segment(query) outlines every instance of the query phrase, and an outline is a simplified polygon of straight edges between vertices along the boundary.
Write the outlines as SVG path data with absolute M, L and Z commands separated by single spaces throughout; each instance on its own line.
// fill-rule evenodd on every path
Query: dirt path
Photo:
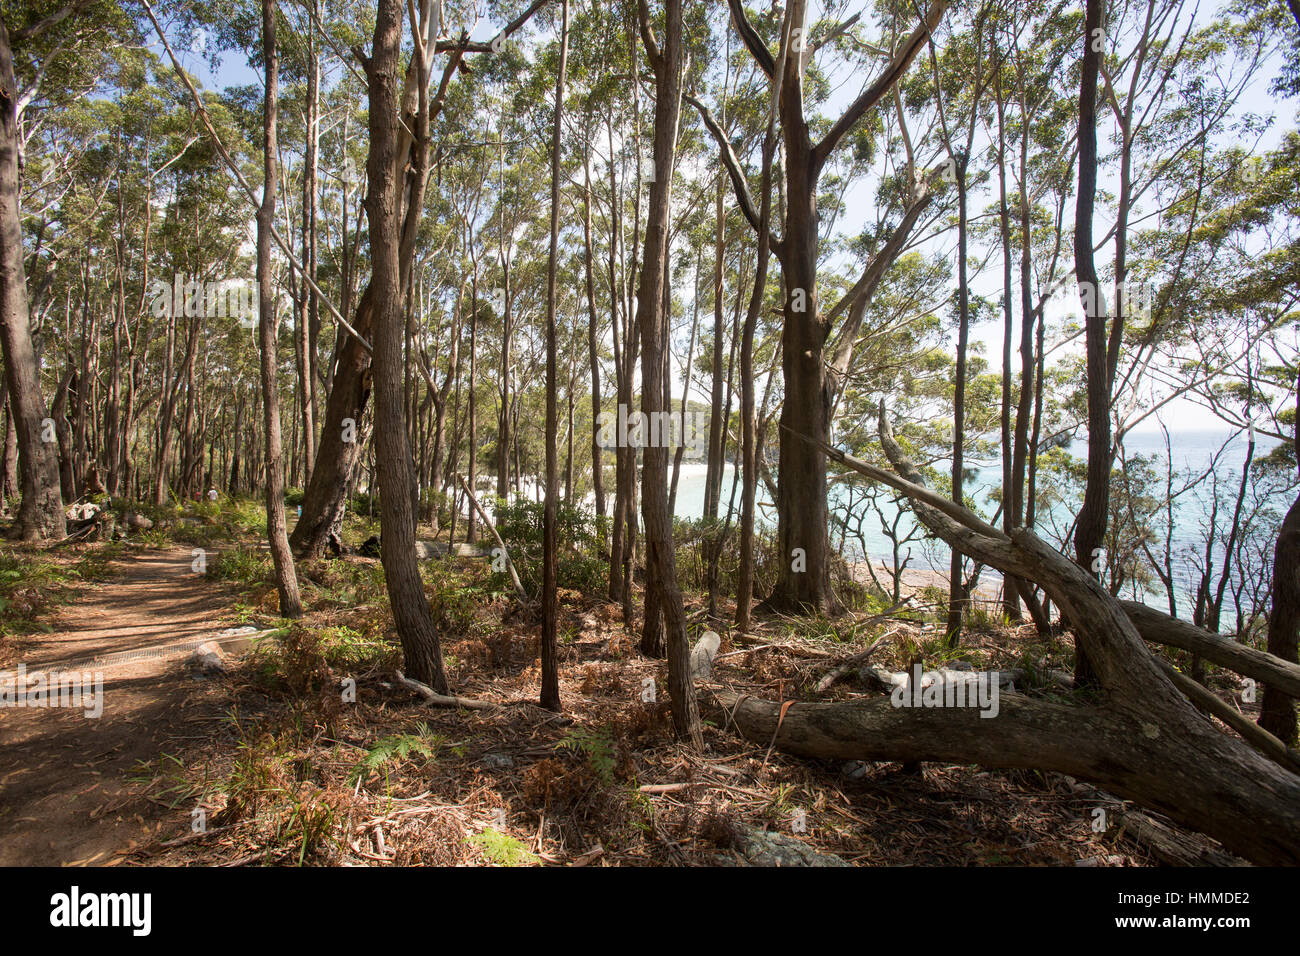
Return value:
M 223 627 L 228 598 L 192 570 L 189 549 L 145 553 L 115 562 L 109 579 L 83 588 L 55 621 L 56 632 L 32 637 L 8 668 L 92 671 L 102 672 L 102 716 L 88 718 L 83 708 L 0 707 L 0 865 L 100 865 L 113 862 L 116 854 L 178 832 L 188 819 L 188 809 L 170 810 L 146 798 L 126 776 L 138 762 L 153 760 L 182 740 L 202 737 L 221 712 L 217 686 L 186 673 L 182 651 L 121 662 L 83 663 L 110 653 L 119 661 L 137 651 L 210 637 Z

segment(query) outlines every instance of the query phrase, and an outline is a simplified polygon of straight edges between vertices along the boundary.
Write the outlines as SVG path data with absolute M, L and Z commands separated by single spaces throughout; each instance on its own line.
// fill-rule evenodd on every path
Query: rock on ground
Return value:
M 847 867 L 851 865 L 835 854 L 819 852 L 791 835 L 753 830 L 746 830 L 739 833 L 734 849 L 742 860 L 719 859 L 719 863 L 767 867 Z

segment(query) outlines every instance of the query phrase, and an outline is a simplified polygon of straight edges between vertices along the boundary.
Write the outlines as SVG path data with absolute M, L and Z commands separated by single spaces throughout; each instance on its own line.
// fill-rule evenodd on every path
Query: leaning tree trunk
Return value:
M 300 618 L 302 611 L 292 553 L 288 542 L 284 498 L 284 469 L 277 376 L 276 307 L 271 258 L 271 228 L 274 220 L 277 166 L 278 74 L 278 52 L 276 48 L 276 0 L 262 0 L 263 55 L 265 64 L 264 150 L 264 177 L 262 203 L 257 215 L 257 272 L 259 291 L 259 340 L 261 348 L 260 366 L 263 401 L 266 459 L 266 506 L 269 543 L 274 565 L 281 617 Z
M 1201 721 L 1197 739 L 1184 739 L 1167 729 L 1160 717 L 1134 710 L 1070 706 L 1003 693 L 996 719 L 983 719 L 975 708 L 898 708 L 886 698 L 838 703 L 797 702 L 789 706 L 752 697 L 723 697 L 731 720 L 751 741 L 815 759 L 850 760 L 926 761 L 1056 771 L 1090 781 L 1217 839 L 1230 850 L 1256 863 L 1296 865 L 1300 854 L 1300 779 Z
M 415 548 L 415 521 L 410 492 L 414 480 L 403 409 L 403 348 L 402 285 L 400 275 L 398 182 L 399 64 L 403 3 L 399 0 L 379 0 L 371 59 L 366 64 L 369 87 L 370 149 L 367 168 L 370 190 L 364 202 L 370 229 L 373 275 L 371 285 L 374 314 L 374 364 L 375 414 L 374 437 L 381 501 L 381 553 L 389 598 L 408 673 L 443 694 L 448 692 L 439 642 L 419 572 Z
M 303 556 L 318 556 L 330 542 L 341 545 L 339 537 L 346 501 L 355 479 L 356 464 L 361 456 L 361 423 L 372 385 L 372 356 L 357 335 L 340 333 L 342 341 L 336 348 L 336 363 L 311 479 L 304 496 L 302 516 L 290 541 Z M 464 50 L 454 51 L 436 99 L 427 97 L 428 77 L 427 62 L 419 70 L 414 56 L 406 72 L 400 102 L 410 123 L 400 124 L 393 153 L 402 156 L 402 169 L 420 169 L 420 173 L 406 178 L 410 196 L 404 204 L 400 200 L 407 195 L 400 188 L 394 215 L 402 219 L 399 246 L 399 290 L 406 288 L 422 206 L 422 197 L 427 175 L 427 154 L 427 138 L 417 142 L 416 133 L 426 129 L 444 102 L 446 85 Z M 353 325 L 360 337 L 369 338 L 375 318 L 373 279 L 359 299 Z M 426 17 L 431 15 L 427 1 L 423 6 Z
M 903 477 L 852 458 L 821 442 L 821 450 L 849 468 L 907 494 L 920 521 L 950 545 L 1004 572 L 1041 585 L 1075 626 L 1077 642 L 1087 650 L 1102 692 L 1100 701 L 1067 705 L 1002 694 L 996 718 L 984 719 L 972 708 L 896 708 L 884 701 L 794 705 L 786 708 L 764 701 L 734 700 L 733 717 L 746 735 L 796 753 L 820 757 L 955 762 L 1055 770 L 1092 781 L 1218 839 L 1228 849 L 1261 864 L 1300 864 L 1300 776 L 1218 729 L 1192 706 L 1148 649 L 1122 606 L 1093 576 L 1024 528 L 1008 535 L 921 484 L 919 473 L 894 441 L 882 401 L 879 435 L 886 455 Z
M 341 329 L 342 341 L 336 349 L 335 371 L 317 447 L 316 462 L 304 495 L 301 516 L 290 539 L 293 549 L 302 557 L 319 557 L 331 541 L 341 545 L 340 533 L 346 501 L 361 451 L 361 422 L 370 396 L 372 380 L 371 357 L 357 337 Z M 358 333 L 367 338 L 372 335 L 373 291 L 368 284 L 359 300 L 352 324 Z
M 16 428 L 22 498 L 14 526 L 15 533 L 28 541 L 62 537 L 65 533 L 57 450 L 52 426 L 47 428 L 47 409 L 40 387 L 40 376 L 31 338 L 29 303 L 24 272 L 19 197 L 18 89 L 14 73 L 8 31 L 0 21 L 0 331 L 11 418 Z

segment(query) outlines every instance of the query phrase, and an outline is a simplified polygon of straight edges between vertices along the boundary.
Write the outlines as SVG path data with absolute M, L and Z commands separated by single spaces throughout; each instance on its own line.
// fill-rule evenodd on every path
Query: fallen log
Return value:
M 1213 837 L 1231 851 L 1260 864 L 1300 864 L 1300 778 L 1211 724 L 1192 706 L 1161 667 L 1118 601 L 1081 567 L 1023 527 L 1004 533 L 965 508 L 924 487 L 920 474 L 894 440 L 882 400 L 879 421 L 881 445 L 898 474 L 858 460 L 817 439 L 785 429 L 847 467 L 908 495 L 917 519 L 956 550 L 1021 579 L 1038 584 L 1074 624 L 1074 639 L 1086 652 L 1101 686 L 1082 704 L 1070 706 L 1004 694 L 996 719 L 982 719 L 980 711 L 968 707 L 896 708 L 886 699 L 830 704 L 796 702 L 785 706 L 742 696 L 728 703 L 737 725 L 747 737 L 795 753 L 822 758 L 944 762 L 1055 770 L 1090 781 Z
M 1202 749 L 1179 740 L 1139 716 L 1104 706 L 1067 705 L 1005 693 L 1000 696 L 998 717 L 984 720 L 975 708 L 895 708 L 886 697 L 832 703 L 778 702 L 722 691 L 715 696 L 741 735 L 757 744 L 815 759 L 977 764 L 988 768 L 1053 770 L 1088 781 L 1213 837 L 1242 858 L 1264 865 L 1300 865 L 1300 780 L 1238 744 L 1231 758 L 1235 766 L 1250 767 L 1256 778 L 1208 773 Z M 1212 732 L 1225 743 L 1231 738 Z
M 1147 641 L 1192 652 L 1213 663 L 1248 677 L 1271 684 L 1290 696 L 1300 699 L 1300 666 L 1227 637 L 1213 634 L 1194 625 L 1137 602 L 1121 600 L 1119 603 L 1142 637 Z

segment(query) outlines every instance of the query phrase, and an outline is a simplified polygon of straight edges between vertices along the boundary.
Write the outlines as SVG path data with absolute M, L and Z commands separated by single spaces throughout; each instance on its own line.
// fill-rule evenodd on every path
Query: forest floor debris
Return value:
M 1139 865 L 1152 862 L 1144 851 L 1093 828 L 1094 802 L 1059 775 L 927 764 L 917 773 L 893 764 L 806 761 L 756 746 L 726 729 L 726 712 L 706 705 L 705 753 L 694 753 L 674 742 L 665 694 L 666 664 L 641 657 L 622 625 L 622 609 L 567 589 L 562 594 L 562 716 L 538 707 L 538 625 L 510 594 L 475 590 L 484 567 L 471 559 L 443 558 L 438 570 L 456 579 L 433 593 L 454 694 L 495 705 L 481 710 L 430 705 L 401 680 L 377 560 L 354 557 L 312 563 L 304 572 L 311 613 L 213 676 L 197 682 L 180 661 L 144 661 L 120 679 L 104 723 L 92 727 L 18 726 L 49 714 L 0 717 L 5 862 L 166 865 L 801 865 Z M 59 645 L 87 653 L 109 643 L 179 637 L 181 628 L 210 636 L 233 621 L 277 627 L 269 584 L 254 584 L 241 602 L 196 574 L 179 575 L 189 552 L 147 551 L 111 567 L 108 585 L 73 585 L 77 598 L 44 635 L 32 638 L 17 653 L 36 661 Z M 819 692 L 824 676 L 891 631 L 871 660 L 900 669 L 933 634 L 923 625 L 887 619 L 860 633 L 844 621 L 829 632 L 803 634 L 791 620 L 769 617 L 748 635 L 733 635 L 721 624 L 712 680 L 774 699 L 842 699 L 878 691 L 853 667 Z M 954 657 L 971 666 L 1060 667 L 1046 648 L 1003 626 L 975 632 Z M 102 759 L 85 764 L 86 784 L 51 790 L 47 770 L 91 749 Z M 106 742 L 116 726 L 126 736 L 97 750 L 88 734 Z M 226 553 L 227 571 L 242 560 Z

